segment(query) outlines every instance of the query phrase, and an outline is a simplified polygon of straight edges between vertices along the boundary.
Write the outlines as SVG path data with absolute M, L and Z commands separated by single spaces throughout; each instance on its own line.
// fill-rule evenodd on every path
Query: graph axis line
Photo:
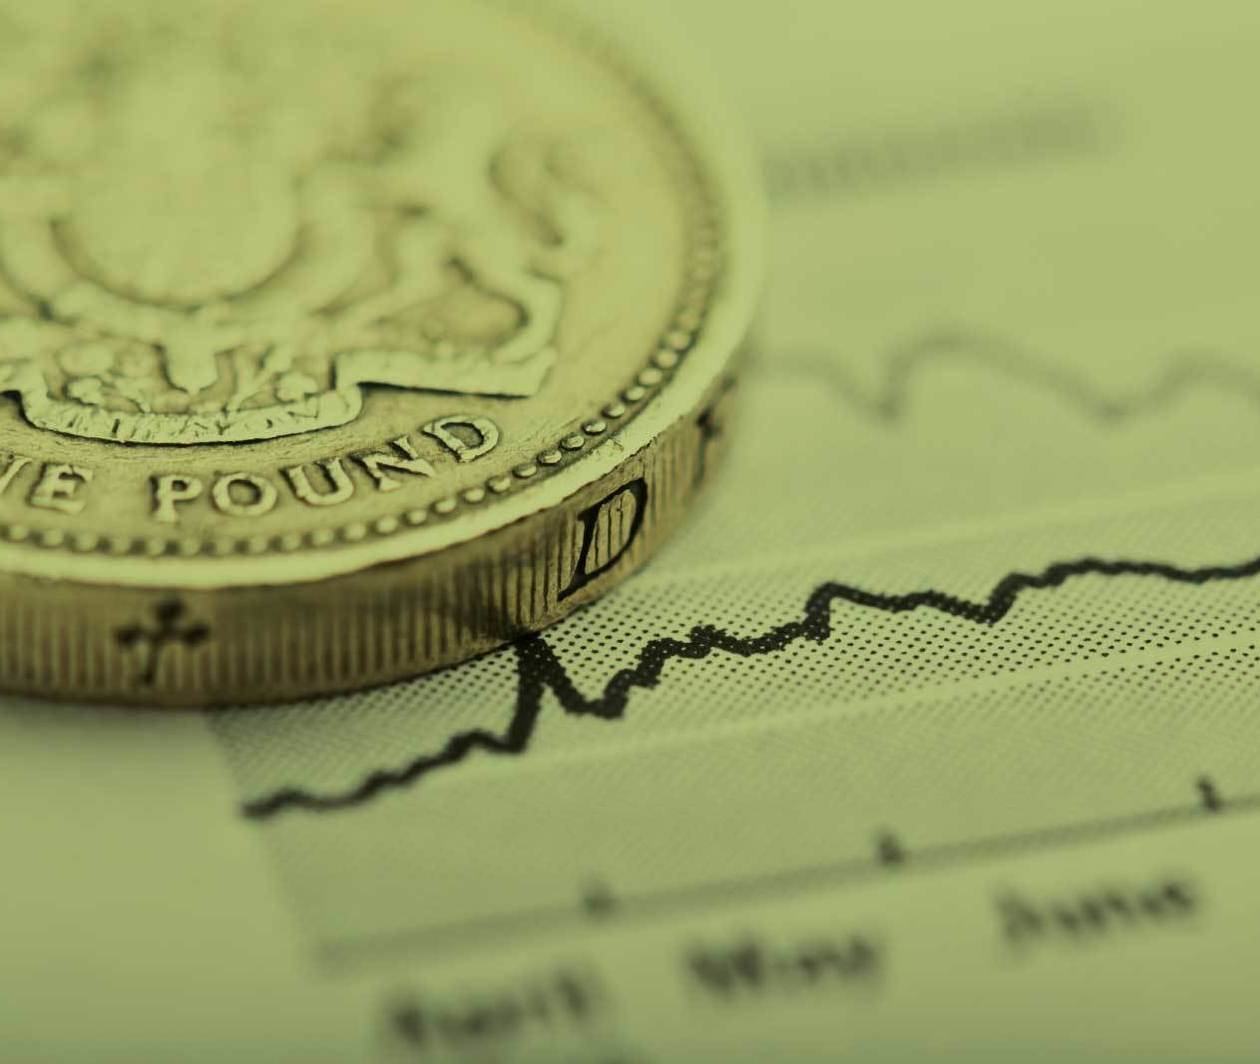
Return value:
M 894 879 L 939 872 L 954 867 L 1035 852 L 1079 846 L 1210 820 L 1260 814 L 1260 792 L 1236 796 L 1218 805 L 1200 803 L 1179 805 L 908 848 L 903 862 L 891 867 L 876 857 L 854 857 L 754 875 L 689 884 L 615 896 L 610 915 L 593 917 L 577 903 L 544 905 L 381 936 L 369 936 L 326 943 L 320 949 L 325 962 L 342 965 L 356 954 L 376 953 L 382 949 L 410 950 L 421 945 L 439 948 L 509 933 L 537 933 L 577 923 L 612 926 L 621 921 L 667 918 L 696 910 L 709 911 L 715 905 L 741 904 L 858 884 L 881 878 Z

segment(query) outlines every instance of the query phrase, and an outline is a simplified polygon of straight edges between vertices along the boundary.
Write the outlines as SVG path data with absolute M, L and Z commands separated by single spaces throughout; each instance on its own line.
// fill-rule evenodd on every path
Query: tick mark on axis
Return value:
M 1212 813 L 1220 812 L 1224 805 L 1224 801 L 1219 792 L 1213 780 L 1209 776 L 1203 775 L 1196 782 L 1196 787 L 1199 792 L 1202 806 L 1205 812 Z
M 906 852 L 899 839 L 890 832 L 884 832 L 876 837 L 876 852 L 878 861 L 883 865 L 893 867 L 904 864 L 907 858 Z
M 593 919 L 606 919 L 615 915 L 618 908 L 618 899 L 606 885 L 601 883 L 592 883 L 583 894 L 581 905 L 585 912 Z

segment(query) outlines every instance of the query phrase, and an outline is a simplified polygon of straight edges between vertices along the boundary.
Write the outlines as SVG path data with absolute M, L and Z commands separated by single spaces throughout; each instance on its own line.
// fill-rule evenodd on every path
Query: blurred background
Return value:
M 768 195 L 767 287 L 721 475 L 682 535 L 639 578 L 542 636 L 541 648 L 579 694 L 548 689 L 525 757 L 473 757 L 440 772 L 405 772 L 461 735 L 510 727 L 535 659 L 512 647 L 448 672 L 347 699 L 167 720 L 60 715 L 55 725 L 87 748 L 49 813 L 39 781 L 52 771 L 47 715 L 10 705 L 0 727 L 27 740 L 11 813 L 38 824 L 42 862 L 15 871 L 14 956 L 91 987 L 61 1045 L 83 1046 L 104 1031 L 205 1060 L 233 1044 L 238 1059 L 407 1059 L 617 1061 L 764 1060 L 1255 1060 L 1250 986 L 1257 973 L 1255 811 L 1260 810 L 1260 717 L 1256 716 L 1260 321 L 1253 295 L 1260 237 L 1260 155 L 1251 126 L 1259 87 L 1260 8 L 1245 2 L 777 2 L 678 0 L 640 12 L 718 82 L 751 133 Z M 672 661 L 616 714 L 596 713 L 619 671 L 639 669 L 653 640 L 713 629 L 746 642 L 811 616 L 821 626 L 776 648 Z M 52 1031 L 67 998 L 14 980 L 14 998 L 31 1030 Z M 382 771 L 399 782 L 324 814 L 270 801 L 287 790 L 337 800 Z M 99 993 L 107 969 L 121 967 L 126 994 Z M 159 911 L 136 882 L 163 883 Z M 108 858 L 125 835 L 127 861 Z

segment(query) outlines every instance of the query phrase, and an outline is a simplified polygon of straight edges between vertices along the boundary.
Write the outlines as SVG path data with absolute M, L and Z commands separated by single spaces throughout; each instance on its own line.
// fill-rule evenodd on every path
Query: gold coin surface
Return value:
M 472 0 L 368 0 L 265 4 L 229 0 L 0 3 L 0 595 L 0 688 L 40 695 L 165 705 L 270 701 L 377 684 L 457 662 L 541 627 L 600 594 L 645 559 L 682 517 L 718 446 L 731 357 L 747 329 L 757 271 L 755 183 L 739 146 L 695 82 L 661 70 L 658 50 L 625 28 L 577 19 L 567 7 Z

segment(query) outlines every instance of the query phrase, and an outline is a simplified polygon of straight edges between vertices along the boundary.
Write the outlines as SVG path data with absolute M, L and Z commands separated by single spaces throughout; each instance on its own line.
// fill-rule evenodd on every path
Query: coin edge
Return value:
M 598 58 L 614 61 L 619 76 L 636 91 L 693 173 L 687 176 L 701 198 L 688 219 L 689 236 L 717 220 L 720 238 L 688 254 L 719 257 L 718 267 L 704 278 L 708 288 L 703 329 L 688 348 L 668 329 L 632 382 L 622 384 L 583 421 L 581 437 L 571 432 L 510 472 L 489 477 L 483 487 L 375 520 L 317 530 L 330 544 L 291 543 L 292 537 L 135 537 L 125 544 L 91 533 L 37 528 L 17 523 L 0 526 L 0 570 L 19 576 L 51 577 L 84 584 L 198 589 L 316 582 L 387 563 L 431 555 L 481 537 L 555 507 L 590 484 L 601 480 L 700 403 L 747 331 L 761 271 L 761 184 L 737 122 L 677 47 L 645 25 L 606 13 L 600 26 L 568 0 L 544 0 L 529 13 Z M 501 500 L 470 518 L 441 520 L 491 499 Z M 610 435 L 607 423 L 634 414 L 625 427 Z M 509 500 L 503 497 L 519 483 L 530 489 Z M 668 384 L 670 403 L 659 396 Z M 547 469 L 545 483 L 533 479 Z

